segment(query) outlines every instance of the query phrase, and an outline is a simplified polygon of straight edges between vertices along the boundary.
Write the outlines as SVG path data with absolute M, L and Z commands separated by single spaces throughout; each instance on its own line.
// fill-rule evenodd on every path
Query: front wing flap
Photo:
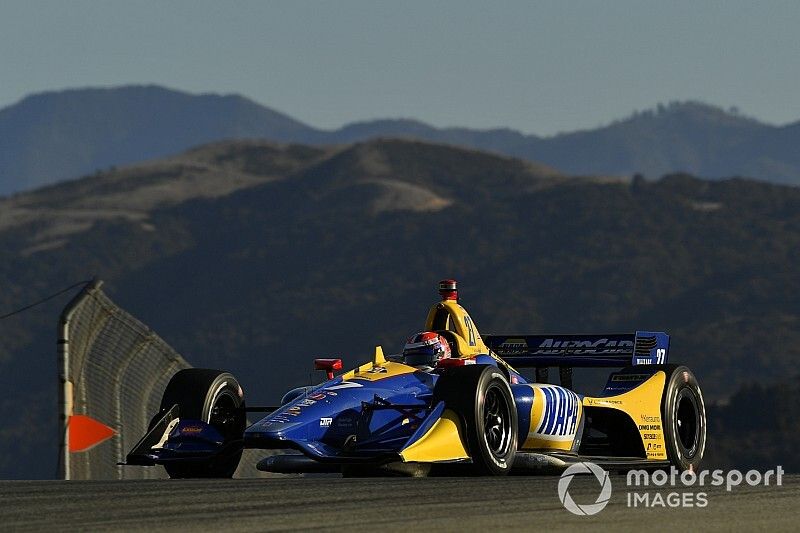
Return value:
M 200 420 L 179 419 L 179 405 L 174 405 L 161 417 L 127 455 L 124 465 L 150 466 L 173 462 L 187 462 L 201 460 L 206 460 L 210 457 L 224 456 L 240 451 L 243 447 L 243 440 L 225 441 L 224 437 L 212 426 Z

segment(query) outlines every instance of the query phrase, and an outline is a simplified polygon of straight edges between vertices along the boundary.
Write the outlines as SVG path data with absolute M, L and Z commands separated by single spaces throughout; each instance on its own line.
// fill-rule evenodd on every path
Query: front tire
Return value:
M 175 405 L 179 406 L 179 418 L 201 420 L 217 429 L 225 439 L 225 444 L 242 439 L 246 423 L 246 419 L 243 408 L 245 404 L 241 387 L 233 375 L 219 370 L 190 368 L 182 370 L 175 374 L 167 385 L 161 401 L 161 413 Z M 163 466 L 171 478 L 231 478 L 238 466 L 242 453 L 240 449 L 227 455 L 200 461 L 167 463 Z
M 504 373 L 498 368 L 491 365 L 470 365 L 446 370 L 439 377 L 434 389 L 434 403 L 444 400 L 446 408 L 458 414 L 464 425 L 468 447 L 473 463 L 474 472 L 481 475 L 507 475 L 513 464 L 517 447 L 518 433 L 517 413 L 510 387 Z

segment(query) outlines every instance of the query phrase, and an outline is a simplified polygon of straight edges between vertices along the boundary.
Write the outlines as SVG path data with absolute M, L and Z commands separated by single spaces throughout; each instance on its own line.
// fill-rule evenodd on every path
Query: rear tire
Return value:
M 662 420 L 667 454 L 671 463 L 681 471 L 690 470 L 697 471 L 704 454 L 707 428 L 706 413 L 702 393 L 696 378 L 688 367 L 675 365 L 663 365 L 666 376 L 664 392 L 662 398 Z
M 507 475 L 512 468 L 517 447 L 518 435 L 517 412 L 508 380 L 500 369 L 491 365 L 471 365 L 446 370 L 439 376 L 434 389 L 434 405 L 439 401 L 444 401 L 446 408 L 452 410 L 459 415 L 465 430 L 468 448 L 473 462 L 473 470 L 479 475 Z
M 219 370 L 190 368 L 182 370 L 175 374 L 168 384 L 162 397 L 161 406 L 162 413 L 169 409 L 176 403 L 179 407 L 179 418 L 200 420 L 211 425 L 223 435 L 226 444 L 242 439 L 247 422 L 243 408 L 245 404 L 241 387 L 233 375 Z M 237 469 L 242 453 L 240 449 L 228 455 L 213 458 L 209 460 L 164 464 L 165 469 L 171 478 L 230 478 Z

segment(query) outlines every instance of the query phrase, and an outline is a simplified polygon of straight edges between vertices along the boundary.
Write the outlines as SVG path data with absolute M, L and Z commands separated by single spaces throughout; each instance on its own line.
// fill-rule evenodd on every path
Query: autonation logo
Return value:
M 707 487 L 725 487 L 726 492 L 731 492 L 733 488 L 746 484 L 750 486 L 765 485 L 781 486 L 784 469 L 780 466 L 762 473 L 757 470 L 742 471 L 738 470 L 703 470 L 698 473 L 690 470 L 681 472 L 672 465 L 669 471 L 661 470 L 650 471 L 642 470 L 630 470 L 626 477 L 626 502 L 628 508 L 647 508 L 668 507 L 673 508 L 708 507 Z M 587 516 L 599 513 L 608 505 L 612 492 L 611 480 L 608 473 L 598 465 L 588 462 L 583 462 L 572 465 L 563 472 L 558 484 L 558 496 L 565 508 L 574 515 Z M 592 474 L 599 483 L 600 491 L 595 501 L 591 503 L 577 504 L 568 490 L 573 479 L 578 474 Z M 645 491 L 643 487 L 650 489 Z

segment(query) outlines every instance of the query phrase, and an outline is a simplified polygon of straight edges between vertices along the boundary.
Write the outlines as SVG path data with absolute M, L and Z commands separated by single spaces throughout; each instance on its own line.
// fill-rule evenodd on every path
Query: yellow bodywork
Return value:
M 343 374 L 341 376 L 343 380 L 360 379 L 371 381 L 375 381 L 386 378 L 414 372 L 415 368 L 399 363 L 388 361 L 385 358 L 382 347 L 376 346 L 373 360 Z
M 355 379 L 371 381 L 375 381 L 400 375 L 415 372 L 415 368 L 401 363 L 387 361 L 378 364 L 371 362 L 361 366 L 342 375 L 343 380 L 350 380 Z
M 452 300 L 445 300 L 432 305 L 427 317 L 425 327 L 425 331 L 435 331 L 448 330 L 456 334 L 454 337 L 457 344 L 454 348 L 461 357 L 471 357 L 489 352 L 482 339 L 476 325 L 464 308 Z
M 451 299 L 435 303 L 430 309 L 426 320 L 425 331 L 439 331 L 446 330 L 452 333 L 447 340 L 454 341 L 453 352 L 453 357 L 470 358 L 480 355 L 488 355 L 497 361 L 498 366 L 517 372 L 505 361 L 499 357 L 486 346 L 473 319 L 461 305 Z
M 662 393 L 667 375 L 662 371 L 658 371 L 640 385 L 633 389 L 620 395 L 600 398 L 584 397 L 583 402 L 584 407 L 599 407 L 619 410 L 630 416 L 636 425 L 643 442 L 648 459 L 659 460 L 667 459 L 660 406 Z
M 419 439 L 400 453 L 403 462 L 443 462 L 469 459 L 469 455 L 463 434 L 459 417 L 451 410 L 445 409 L 440 419 Z

